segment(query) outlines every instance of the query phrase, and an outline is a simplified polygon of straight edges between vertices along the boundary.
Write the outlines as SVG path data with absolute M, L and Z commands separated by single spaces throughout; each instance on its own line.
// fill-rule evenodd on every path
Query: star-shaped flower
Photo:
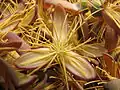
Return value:
M 81 78 L 86 79 L 91 79 L 95 77 L 96 75 L 96 74 L 93 67 L 91 66 L 89 62 L 75 51 L 76 48 L 78 48 L 86 43 L 86 42 L 90 40 L 87 40 L 87 41 L 83 43 L 78 45 L 79 46 L 73 46 L 70 40 L 73 33 L 73 31 L 70 31 L 68 30 L 67 17 L 66 13 L 63 7 L 59 4 L 55 7 L 55 10 L 53 16 L 53 33 L 51 37 L 52 37 L 52 42 L 48 42 L 51 43 L 46 47 L 39 48 L 34 50 L 34 49 L 27 53 L 21 56 L 17 59 L 15 63 L 17 67 L 22 68 L 26 68 L 28 69 L 35 68 L 39 69 L 44 67 L 45 71 L 46 70 L 53 64 L 59 64 L 60 67 L 62 72 L 63 72 L 64 78 L 65 76 L 65 81 L 67 81 L 67 71 L 71 72 L 74 75 Z

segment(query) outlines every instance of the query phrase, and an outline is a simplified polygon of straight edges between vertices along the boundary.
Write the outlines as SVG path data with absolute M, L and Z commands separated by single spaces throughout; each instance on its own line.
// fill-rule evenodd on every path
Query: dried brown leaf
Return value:
M 0 58 L 0 68 L 1 66 L 0 71 L 0 76 L 2 76 L 2 77 L 5 81 L 5 87 L 6 89 L 11 88 L 14 90 L 15 90 L 15 86 L 18 86 L 18 81 L 19 81 L 14 71 L 4 60 Z
M 0 42 L 0 47 L 14 47 L 19 49 L 21 46 L 22 42 L 17 41 L 19 42 L 12 41 L 14 42 L 4 42 L 6 43 Z
M 113 31 L 114 29 L 116 33 L 120 35 L 120 29 L 114 21 L 107 13 L 104 9 L 102 12 L 102 15 L 106 23 L 112 28 L 113 28 Z
M 83 33 L 83 37 L 84 41 L 88 39 L 90 35 L 89 36 L 90 29 L 89 31 L 88 22 L 86 21 L 84 21 L 84 17 L 82 15 L 82 19 L 84 23 L 85 22 L 82 26 Z
M 113 66 L 114 62 L 113 64 L 114 60 L 113 57 L 106 53 L 103 55 L 103 59 L 105 62 L 106 67 L 105 65 L 105 70 L 111 74 L 112 75 L 114 75 L 114 64 Z
M 114 31 L 111 27 L 107 26 L 106 28 L 105 35 L 105 47 L 110 51 L 116 48 L 117 46 L 118 40 L 118 36 L 116 32 L 115 33 L 115 29 Z
M 36 79 L 36 75 L 28 76 L 25 75 L 21 73 L 15 71 L 11 66 L 6 63 L 8 62 L 6 62 L 2 59 L 0 57 L 0 68 L 1 66 L 0 71 L 0 75 L 2 80 L 3 78 L 3 82 L 1 82 L 5 85 L 3 85 L 5 89 L 6 90 L 8 90 L 8 88 L 11 90 L 16 90 L 16 88 L 19 89 L 17 88 L 22 88 L 22 90 L 29 87 L 35 80 Z
M 21 38 L 16 34 L 12 32 L 8 32 L 4 39 L 8 39 L 8 42 L 21 42 L 22 43 L 19 49 L 24 50 L 30 49 L 31 47 Z

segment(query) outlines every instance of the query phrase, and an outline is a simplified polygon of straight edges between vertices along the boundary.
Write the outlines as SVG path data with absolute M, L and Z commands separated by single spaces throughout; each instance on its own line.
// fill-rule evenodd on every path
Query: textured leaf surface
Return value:
M 59 41 L 63 41 L 62 42 L 66 40 L 67 36 L 67 23 L 65 19 L 66 13 L 63 7 L 59 4 L 59 6 L 58 4 L 55 8 L 54 17 L 54 25 L 55 27 L 53 31 L 54 38 Z
M 36 12 L 36 8 L 34 7 L 28 11 L 23 18 L 23 19 L 20 23 L 19 25 L 23 25 L 24 26 L 30 24 L 32 21 L 33 20 L 35 19 Z
M 90 64 L 90 63 L 87 62 L 86 59 L 83 58 L 79 55 L 78 54 L 71 51 L 72 52 L 68 52 L 68 53 L 65 57 L 65 63 L 66 67 L 70 72 L 79 77 L 85 79 L 91 79 L 95 77 L 96 75 L 96 74 L 93 68 Z
M 79 53 L 85 56 L 94 57 L 99 57 L 103 55 L 103 53 L 107 52 L 107 51 L 104 47 L 99 44 L 93 44 L 89 45 L 91 44 L 87 45 L 88 44 L 81 46 L 79 50 L 81 51 L 78 51 Z
M 42 67 L 47 64 L 50 60 L 50 58 L 52 58 L 53 53 L 49 53 L 49 49 L 47 48 L 42 48 L 38 50 L 40 51 L 38 52 L 31 52 L 24 54 L 19 58 L 16 60 L 15 65 L 20 68 L 24 68 L 29 69 L 31 68 Z

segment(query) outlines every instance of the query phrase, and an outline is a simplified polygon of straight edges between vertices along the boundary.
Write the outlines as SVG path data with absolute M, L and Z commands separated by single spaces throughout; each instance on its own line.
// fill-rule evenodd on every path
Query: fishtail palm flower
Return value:
M 60 65 L 61 71 L 62 71 L 65 78 L 65 81 L 68 85 L 67 78 L 68 80 L 67 74 L 67 70 L 76 76 L 77 76 L 84 79 L 91 79 L 95 77 L 96 75 L 94 69 L 87 60 L 77 53 L 75 52 L 75 48 L 76 50 L 78 46 L 79 47 L 83 45 L 89 41 L 91 40 L 89 39 L 85 42 L 74 47 L 73 46 L 71 42 L 69 42 L 73 33 L 73 31 L 68 31 L 67 22 L 67 16 L 65 11 L 63 7 L 59 4 L 55 7 L 55 9 L 53 17 L 53 26 L 54 26 L 52 38 L 52 43 L 50 42 L 48 43 L 51 43 L 46 46 L 48 47 L 44 47 L 36 49 L 31 50 L 31 52 L 26 53 L 21 56 L 16 60 L 15 65 L 20 68 L 27 68 L 25 69 L 37 68 L 37 70 L 43 67 L 46 71 L 53 63 L 56 64 L 56 63 Z

